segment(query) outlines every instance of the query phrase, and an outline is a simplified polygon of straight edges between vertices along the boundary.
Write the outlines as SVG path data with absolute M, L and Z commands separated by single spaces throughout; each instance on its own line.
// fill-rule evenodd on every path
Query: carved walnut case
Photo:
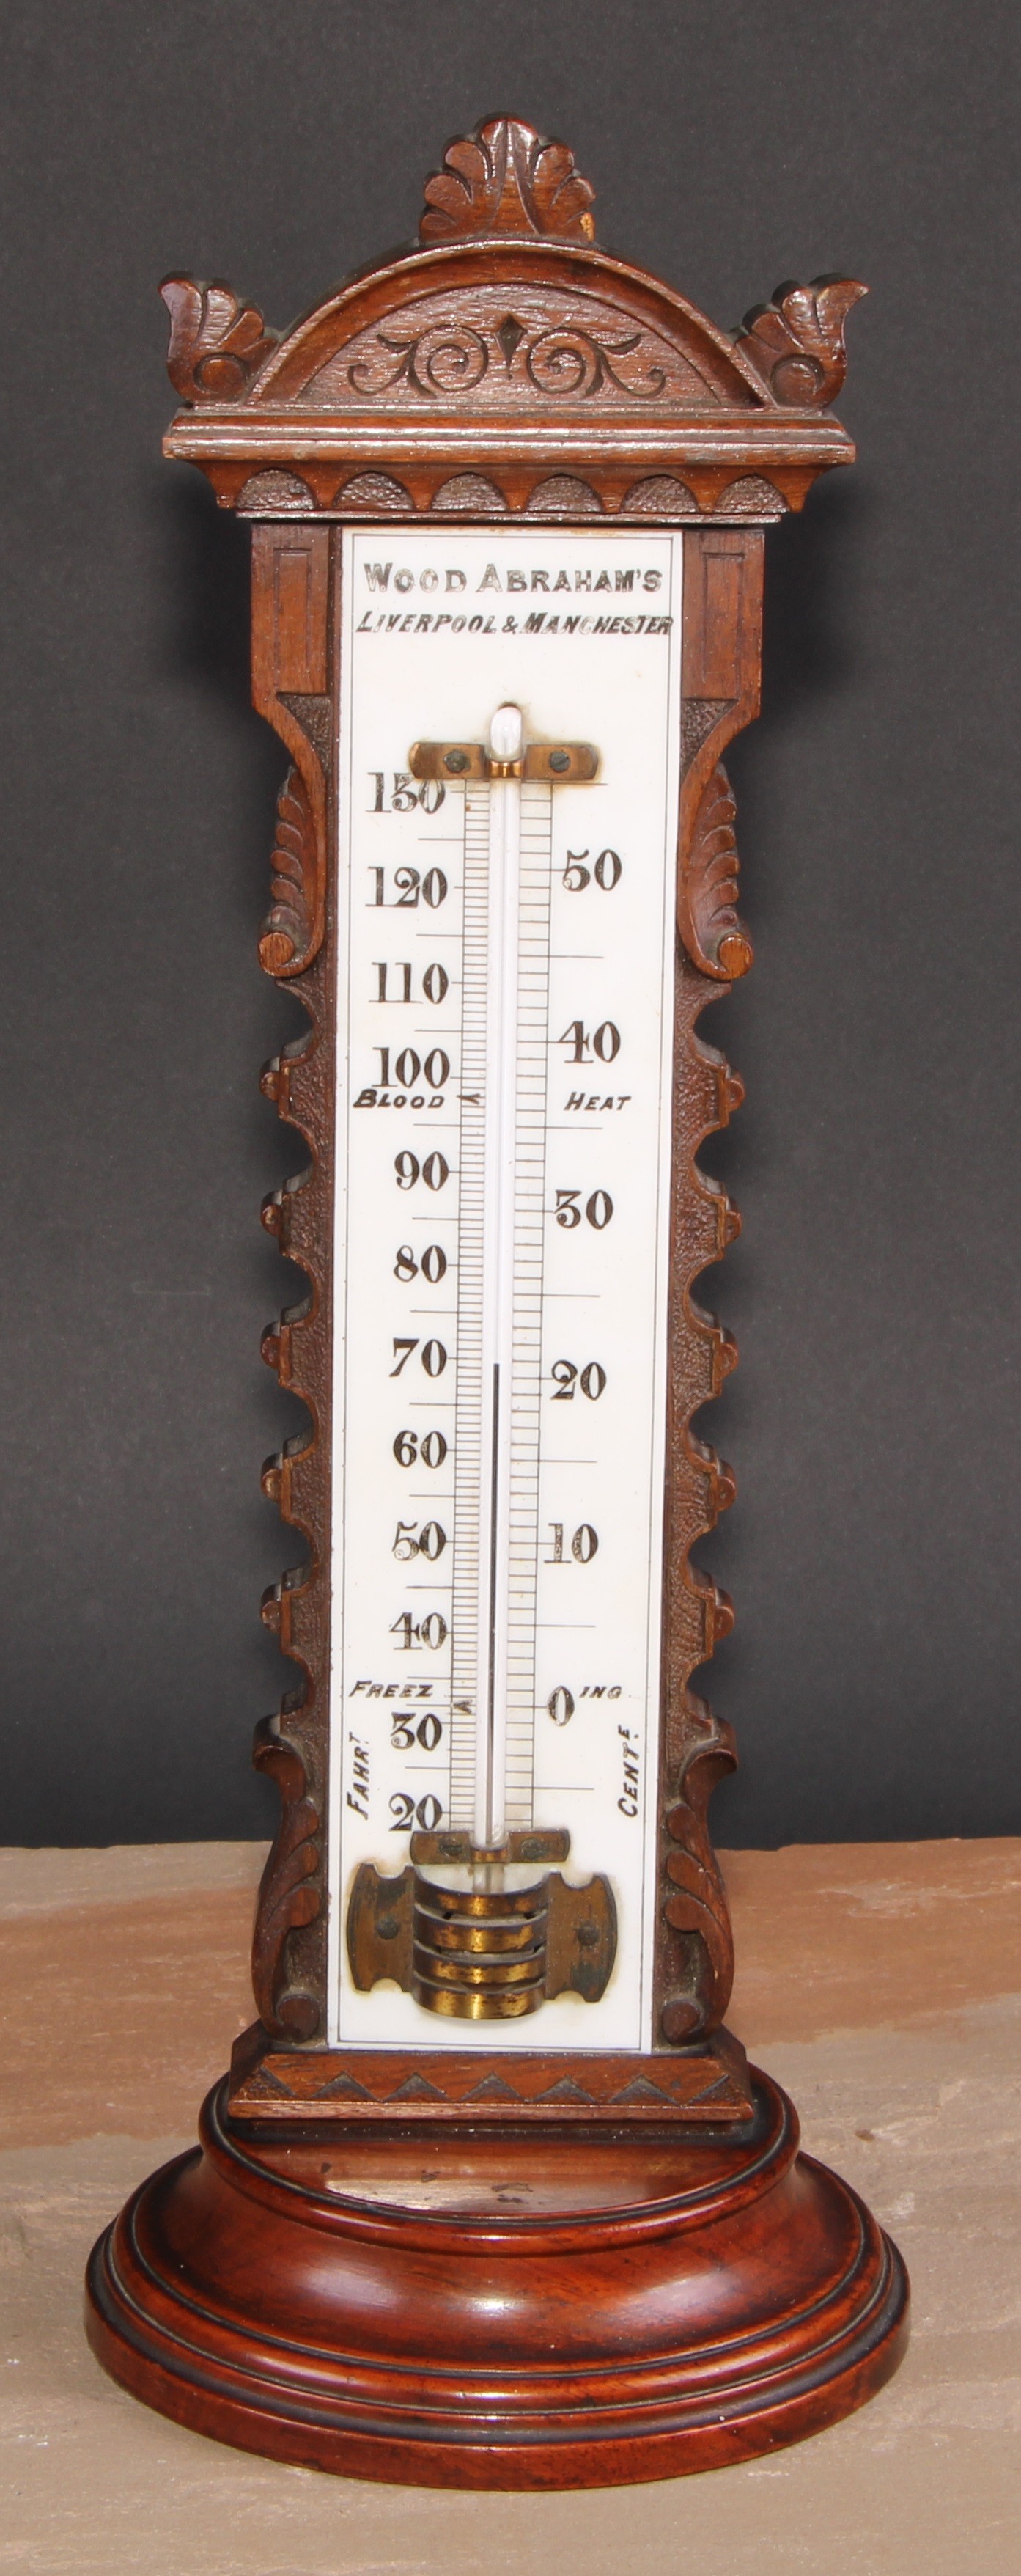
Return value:
M 309 1542 L 308 1564 L 284 1576 L 262 1608 L 298 1675 L 279 1716 L 257 1729 L 255 1760 L 277 1780 L 284 1811 L 260 1897 L 253 1962 L 258 2013 L 278 2052 L 322 2045 L 325 1992 L 325 1806 L 328 1631 L 332 1072 L 331 712 L 341 521 L 662 522 L 685 527 L 683 770 L 678 878 L 677 1008 L 658 1961 L 658 2048 L 665 2053 L 719 2028 L 730 1991 L 732 1956 L 726 1904 L 705 1821 L 710 1790 L 735 1759 L 730 1732 L 691 1690 L 690 1679 L 732 1624 L 731 1605 L 688 1554 L 734 1496 L 731 1473 L 690 1427 L 736 1360 L 730 1336 L 694 1302 L 693 1283 L 738 1231 L 736 1211 L 694 1160 L 702 1138 L 727 1122 L 743 1093 L 723 1058 L 694 1033 L 700 1011 L 751 965 L 751 946 L 737 916 L 735 809 L 720 753 L 758 709 L 764 526 L 801 503 L 818 473 L 853 459 L 853 445 L 828 408 L 844 380 L 843 321 L 864 287 L 835 277 L 782 287 L 729 335 L 673 291 L 595 245 L 590 190 L 567 148 L 503 118 L 452 144 L 426 187 L 419 246 L 349 281 L 280 339 L 226 286 L 170 277 L 161 289 L 171 317 L 170 376 L 183 402 L 164 446 L 207 472 L 220 502 L 253 521 L 255 702 L 288 748 L 260 956 L 267 973 L 294 984 L 309 1011 L 310 1033 L 264 1071 L 263 1088 L 309 1145 L 309 1167 L 265 1204 L 264 1224 L 308 1274 L 308 1294 L 266 1332 L 263 1356 L 309 1408 L 310 1430 L 266 1465 L 264 1487 Z M 299 2059 L 276 2055 L 275 2095 L 294 2099 Z M 309 2073 L 299 2085 L 305 2106 L 317 2091 Z

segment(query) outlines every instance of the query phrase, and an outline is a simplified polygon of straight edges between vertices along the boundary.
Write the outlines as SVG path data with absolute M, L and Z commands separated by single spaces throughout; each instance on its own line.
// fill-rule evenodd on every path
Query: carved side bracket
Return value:
M 743 1097 L 743 1087 L 720 1053 L 696 1037 L 694 1023 L 705 1005 L 727 988 L 696 969 L 682 952 L 677 995 L 675 1161 L 672 1231 L 668 1454 L 672 1463 L 667 1497 L 664 1602 L 666 1694 L 660 1818 L 661 1900 L 657 1969 L 661 2041 L 680 2044 L 719 2026 L 724 2016 L 733 1977 L 733 1952 L 726 1898 L 708 1831 L 707 1810 L 712 1790 L 737 1761 L 731 1729 L 690 1688 L 690 1676 L 734 1625 L 730 1599 L 690 1557 L 691 1547 L 731 1504 L 736 1490 L 732 1469 L 690 1427 L 700 1405 L 718 1395 L 738 1356 L 732 1338 L 690 1293 L 700 1269 L 720 1258 L 741 1227 L 728 1195 L 697 1164 L 695 1151 L 705 1136 L 724 1126 Z
M 282 1969 L 284 1946 L 290 1932 L 314 1922 L 321 1911 L 322 1852 L 318 1840 L 322 1822 L 316 1805 L 308 1795 L 308 1778 L 300 1750 L 279 1728 L 278 1721 L 266 1718 L 257 1726 L 253 1749 L 253 1765 L 273 1779 L 281 1795 L 281 1822 L 260 1885 L 252 1957 L 253 1990 L 260 2019 L 272 2037 L 293 2042 L 312 2038 L 320 2019 L 314 1994 L 291 1983 Z
M 732 1985 L 734 1964 L 733 1939 L 725 1893 L 709 1835 L 707 1819 L 708 1801 L 718 1781 L 738 1766 L 730 1725 L 715 1718 L 705 1703 L 689 1693 L 685 1750 L 679 1769 L 680 1798 L 665 1816 L 666 1829 L 674 1844 L 666 1855 L 664 1916 L 684 1965 L 680 1990 L 666 1998 L 661 2015 L 662 2037 L 679 2044 L 720 2023 Z
M 789 280 L 777 287 L 769 304 L 755 306 L 745 315 L 741 333 L 736 336 L 736 347 L 752 362 L 779 403 L 822 408 L 836 400 L 845 379 L 847 363 L 843 323 L 854 304 L 869 291 L 862 282 L 833 275 L 821 275 L 805 287 Z
M 562 143 L 547 140 L 523 120 L 504 117 L 487 121 L 466 137 L 456 138 L 446 146 L 442 170 L 429 176 L 423 189 L 426 203 L 419 227 L 422 243 L 445 243 L 486 235 L 543 235 L 584 244 L 593 240 L 593 187 L 577 172 L 572 151 Z
M 726 2009 L 734 1970 L 727 1900 L 708 1831 L 707 1810 L 713 1788 L 737 1764 L 732 1732 L 690 1687 L 692 1674 L 733 1626 L 732 1603 L 689 1553 L 734 1499 L 735 1483 L 730 1468 L 691 1429 L 700 1406 L 719 1394 L 738 1354 L 730 1336 L 693 1298 L 698 1273 L 720 1258 L 739 1230 L 740 1220 L 726 1193 L 698 1166 L 697 1150 L 706 1136 L 724 1126 L 743 1098 L 743 1086 L 719 1052 L 695 1035 L 698 1016 L 752 960 L 733 908 L 737 874 L 732 800 L 720 759 L 722 748 L 757 713 L 763 544 L 760 530 L 693 531 L 685 543 L 683 762 L 678 858 L 678 917 L 669 1350 L 664 1606 L 664 1749 L 660 1817 L 660 1892 L 656 1970 L 659 2044 L 682 2045 L 718 2028 Z
M 253 703 L 275 728 L 291 754 L 292 765 L 280 792 L 272 860 L 271 908 L 260 930 L 259 960 L 269 974 L 289 980 L 305 973 L 318 956 L 324 935 L 327 867 L 327 808 L 331 745 L 327 626 L 330 529 L 269 524 L 253 532 Z
M 259 937 L 259 958 L 264 970 L 275 976 L 289 978 L 304 971 L 314 958 L 322 939 L 324 890 L 317 825 L 311 799 L 300 769 L 292 764 L 281 789 L 278 803 L 275 841 L 271 861 L 271 906 Z
M 332 961 L 325 942 L 328 809 L 331 531 L 270 524 L 253 531 L 253 699 L 292 755 L 277 809 L 271 908 L 260 937 L 260 961 L 277 980 L 292 983 L 308 1011 L 311 1029 L 263 1069 L 262 1090 L 310 1148 L 308 1167 L 267 1199 L 262 1219 L 282 1250 L 308 1272 L 308 1294 L 284 1312 L 263 1337 L 263 1357 L 310 1411 L 310 1431 L 290 1440 L 263 1468 L 263 1490 L 307 1542 L 307 1562 L 289 1569 L 265 1597 L 261 1615 L 299 1671 L 299 1687 L 285 1697 L 279 1719 L 264 1720 L 256 1732 L 253 1760 L 280 1788 L 282 1817 L 260 1890 L 253 1949 L 253 1979 L 260 2020 L 277 2042 L 321 2039 L 325 1973 L 325 1682 L 328 1652 L 329 1491 L 321 1445 L 329 1379 L 329 1285 L 326 1250 L 331 1234 L 333 1099 L 332 1056 L 323 1036 L 331 1024 Z
M 203 284 L 186 275 L 170 275 L 162 281 L 159 291 L 170 315 L 171 331 L 167 365 L 171 383 L 184 401 L 192 404 L 230 402 L 240 397 L 279 337 L 266 327 L 260 310 L 253 304 L 243 304 L 223 280 Z
M 679 886 L 678 925 L 688 956 L 701 971 L 723 983 L 732 982 L 747 972 L 753 961 L 753 949 L 736 911 L 739 865 L 734 827 L 736 806 L 723 762 L 719 762 L 703 790 L 682 857 Z

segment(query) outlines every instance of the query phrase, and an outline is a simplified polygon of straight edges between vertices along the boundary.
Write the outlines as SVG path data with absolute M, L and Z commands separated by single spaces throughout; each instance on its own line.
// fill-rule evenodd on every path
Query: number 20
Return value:
M 410 1829 L 413 1819 L 425 1830 L 432 1831 L 438 1827 L 443 1813 L 441 1802 L 433 1795 L 428 1794 L 418 1801 L 417 1807 L 411 1793 L 399 1792 L 391 1796 L 389 1804 L 393 1822 L 392 1830 L 405 1831 Z
M 573 1401 L 576 1380 L 583 1395 L 592 1401 L 598 1400 L 607 1385 L 607 1372 L 598 1361 L 590 1361 L 579 1371 L 577 1365 L 566 1359 L 558 1359 L 552 1363 L 551 1376 L 557 1386 L 552 1401 Z

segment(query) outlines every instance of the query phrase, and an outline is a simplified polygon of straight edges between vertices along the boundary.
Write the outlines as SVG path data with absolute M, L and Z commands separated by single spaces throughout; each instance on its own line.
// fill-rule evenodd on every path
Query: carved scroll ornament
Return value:
M 283 1949 L 289 1932 L 314 1922 L 320 1912 L 322 1900 L 318 1877 L 321 1868 L 320 1817 L 308 1793 L 308 1779 L 300 1751 L 275 1719 L 266 1718 L 257 1726 L 252 1756 L 255 1767 L 273 1779 L 281 1797 L 281 1822 L 263 1874 L 258 1900 L 252 1958 L 253 1986 L 257 2010 L 265 2029 L 278 2040 L 306 2041 L 317 2028 L 319 2009 L 314 1995 L 288 1981 Z
M 376 399 L 405 391 L 434 403 L 478 393 L 485 379 L 485 397 L 497 402 L 534 396 L 574 401 L 610 391 L 644 403 L 662 398 L 680 372 L 675 351 L 648 332 L 614 330 L 611 309 L 588 304 L 603 320 L 602 330 L 569 312 L 537 329 L 506 307 L 499 319 L 470 321 L 460 314 L 452 298 L 448 313 L 411 331 L 406 328 L 367 334 L 344 364 L 345 390 L 356 397 Z M 538 300 L 521 295 L 518 300 L 527 315 Z M 690 368 L 683 371 L 689 381 L 699 382 Z
M 717 981 L 730 983 L 747 972 L 753 961 L 753 949 L 736 911 L 739 865 L 734 827 L 736 806 L 723 763 L 718 763 L 707 783 L 697 807 L 690 842 L 682 866 L 679 897 L 679 926 L 684 945 L 694 965 Z
M 664 1863 L 665 1994 L 661 2009 L 661 2037 L 675 2046 L 721 2025 L 734 1981 L 734 1945 L 726 1893 L 709 1832 L 706 1810 L 714 1787 L 738 1766 L 731 1728 L 690 1691 L 686 1695 L 686 1747 L 679 1766 L 678 1795 L 663 1817 L 668 1838 Z
M 307 787 L 298 767 L 292 764 L 279 794 L 272 860 L 271 906 L 259 936 L 259 962 L 271 975 L 290 977 L 303 971 L 317 951 L 322 935 L 323 885 L 319 837 Z
M 172 385 L 184 401 L 194 404 L 237 400 L 277 340 L 277 334 L 266 328 L 261 311 L 253 304 L 242 304 L 227 284 L 217 280 L 204 285 L 185 275 L 170 275 L 161 282 L 160 293 L 170 315 L 171 332 L 167 366 Z
M 824 408 L 836 399 L 844 383 L 847 364 L 843 325 L 852 306 L 869 291 L 862 282 L 824 274 L 804 286 L 788 280 L 777 287 L 769 304 L 753 307 L 746 315 L 735 345 L 752 362 L 778 401 L 790 406 Z
M 582 243 L 592 241 L 594 189 L 576 170 L 573 154 L 565 144 L 545 140 L 525 121 L 504 117 L 485 122 L 471 136 L 455 139 L 446 147 L 442 170 L 428 177 L 424 191 L 426 203 L 420 223 L 420 238 L 425 244 L 446 243 L 486 235 L 542 235 Z

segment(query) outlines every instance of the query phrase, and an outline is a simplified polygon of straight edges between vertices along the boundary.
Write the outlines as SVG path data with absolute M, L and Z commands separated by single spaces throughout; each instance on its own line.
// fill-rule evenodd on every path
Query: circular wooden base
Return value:
M 449 2128 L 378 2136 L 305 2131 L 284 2139 L 229 2128 L 223 2086 L 203 2106 L 200 2146 L 150 2177 L 92 2252 L 86 2317 L 92 2347 L 112 2375 L 151 2406 L 203 2433 L 264 2455 L 359 2477 L 448 2487 L 553 2489 L 655 2480 L 764 2453 L 827 2426 L 867 2399 L 895 2369 L 907 2337 L 907 2280 L 900 2257 L 851 2188 L 797 2149 L 797 2116 L 778 2087 L 756 2077 L 756 2122 L 737 2139 L 517 2130 L 465 2137 Z

